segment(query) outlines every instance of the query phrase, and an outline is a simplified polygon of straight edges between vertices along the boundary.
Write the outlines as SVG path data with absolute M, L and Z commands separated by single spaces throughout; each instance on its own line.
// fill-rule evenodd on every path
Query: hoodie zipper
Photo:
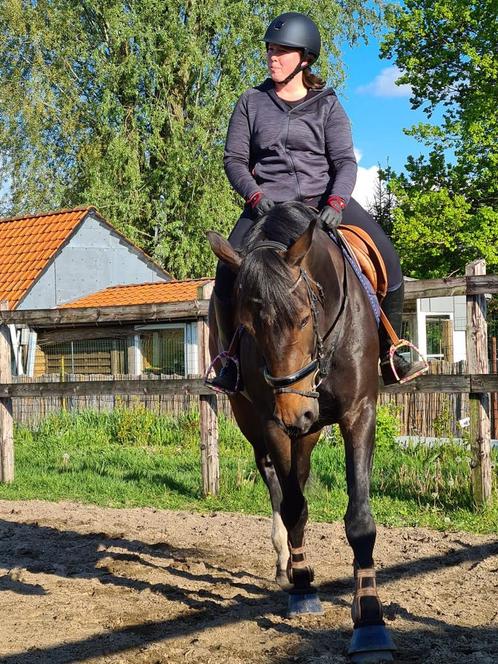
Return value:
M 291 153 L 287 146 L 288 137 L 289 135 L 291 116 L 293 109 L 289 109 L 287 113 L 287 130 L 285 140 L 285 150 L 291 165 L 292 171 L 294 175 L 296 182 L 297 188 L 298 200 L 302 199 L 301 198 L 301 192 L 299 180 L 297 172 L 293 158 Z

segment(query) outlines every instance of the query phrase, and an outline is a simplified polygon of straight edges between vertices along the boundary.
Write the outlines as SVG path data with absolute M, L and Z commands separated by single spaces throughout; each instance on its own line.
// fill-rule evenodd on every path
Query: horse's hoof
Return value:
M 292 617 L 300 615 L 312 614 L 317 615 L 323 615 L 324 612 L 319 598 L 317 593 L 314 589 L 310 588 L 305 591 L 302 591 L 294 589 L 289 592 L 288 610 L 287 617 Z
M 292 586 L 288 578 L 286 570 L 282 570 L 277 567 L 276 572 L 275 580 L 278 586 L 282 589 L 288 591 Z
M 388 630 L 382 625 L 370 625 L 355 628 L 348 652 L 352 662 L 356 664 L 367 664 L 393 661 L 393 657 L 392 653 L 396 648 Z

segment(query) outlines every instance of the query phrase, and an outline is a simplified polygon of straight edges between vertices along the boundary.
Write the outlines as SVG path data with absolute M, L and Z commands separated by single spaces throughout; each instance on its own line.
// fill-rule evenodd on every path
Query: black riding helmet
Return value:
M 288 12 L 276 17 L 270 24 L 267 29 L 263 39 L 267 44 L 272 43 L 302 50 L 304 59 L 311 55 L 314 61 L 318 58 L 321 46 L 321 40 L 319 31 L 312 19 L 305 15 L 297 12 Z

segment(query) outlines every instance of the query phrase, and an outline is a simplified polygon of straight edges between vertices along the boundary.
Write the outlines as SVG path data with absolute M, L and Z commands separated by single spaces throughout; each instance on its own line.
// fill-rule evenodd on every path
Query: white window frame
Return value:
M 192 322 L 166 323 L 151 324 L 134 326 L 134 330 L 138 332 L 143 331 L 156 331 L 168 329 L 183 329 L 183 345 L 185 376 L 198 374 L 198 354 L 197 321 Z
M 443 359 L 442 354 L 427 354 L 427 324 L 428 320 L 432 319 L 449 320 L 452 322 L 453 334 L 454 336 L 454 316 L 453 312 L 426 312 L 424 316 L 424 327 L 426 359 L 431 360 L 439 360 Z

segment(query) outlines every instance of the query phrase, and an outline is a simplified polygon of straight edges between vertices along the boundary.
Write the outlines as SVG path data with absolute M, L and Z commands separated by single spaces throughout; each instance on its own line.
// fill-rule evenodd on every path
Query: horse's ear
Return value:
M 289 248 L 286 252 L 285 257 L 286 262 L 292 267 L 299 266 L 310 248 L 316 223 L 316 219 L 313 219 L 306 230 Z
M 229 266 L 234 272 L 237 272 L 240 266 L 242 260 L 240 256 L 226 239 L 218 233 L 214 231 L 207 231 L 206 234 L 212 250 L 215 255 L 223 262 Z

